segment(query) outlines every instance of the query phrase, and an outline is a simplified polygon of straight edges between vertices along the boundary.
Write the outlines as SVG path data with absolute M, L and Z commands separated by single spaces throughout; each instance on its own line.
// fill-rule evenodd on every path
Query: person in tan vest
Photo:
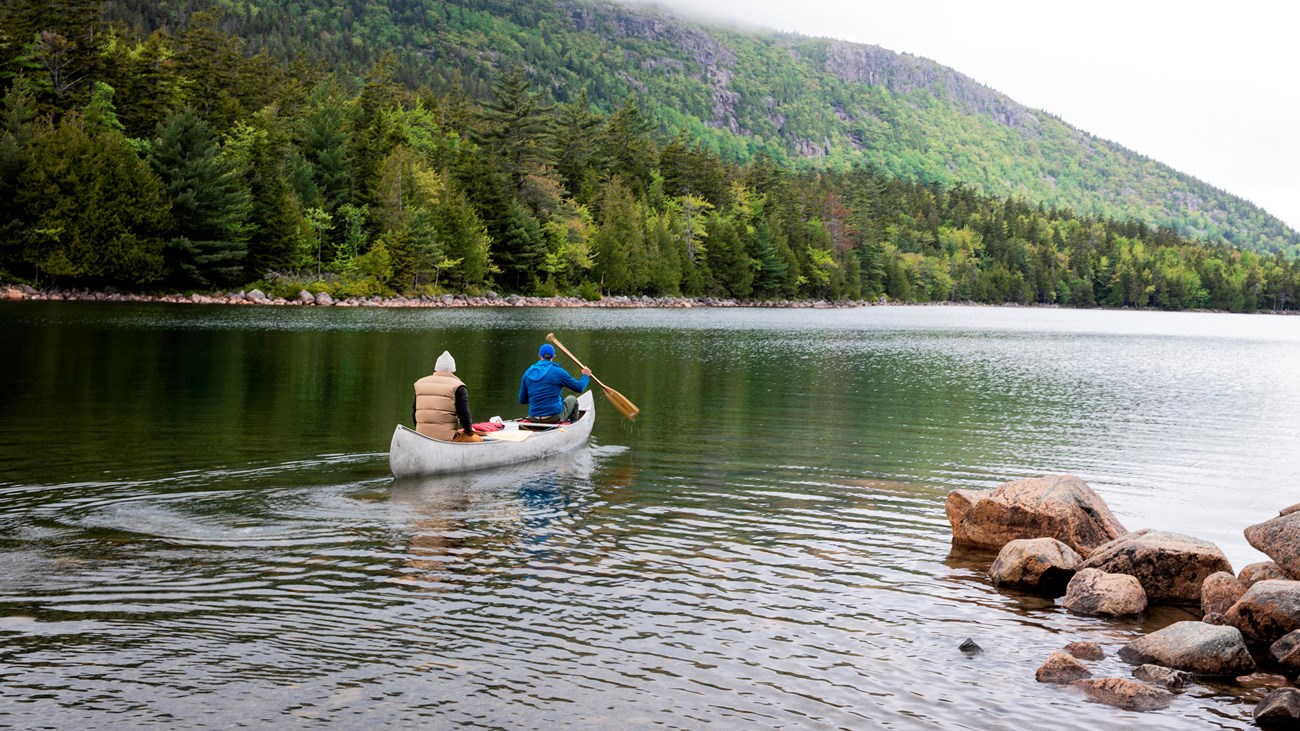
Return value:
M 416 381 L 414 385 L 413 421 L 417 432 L 425 436 L 444 441 L 463 442 L 482 442 L 481 437 L 474 433 L 472 427 L 473 419 L 469 408 L 467 387 L 454 374 L 456 367 L 454 358 L 445 350 L 436 361 L 435 372 Z

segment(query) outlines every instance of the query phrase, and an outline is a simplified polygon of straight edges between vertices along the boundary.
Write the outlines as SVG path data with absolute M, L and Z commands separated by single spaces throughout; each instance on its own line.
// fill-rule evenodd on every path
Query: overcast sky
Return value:
M 1005 0 L 658 0 L 658 4 L 709 19 L 727 18 L 762 27 L 871 44 L 932 59 L 1032 107 L 1048 111 L 1072 125 L 1150 157 L 1257 204 L 1300 230 L 1300 27 L 1300 5 L 1284 0 L 1242 0 L 1217 2 L 1152 0 L 1092 0 L 1083 3 Z

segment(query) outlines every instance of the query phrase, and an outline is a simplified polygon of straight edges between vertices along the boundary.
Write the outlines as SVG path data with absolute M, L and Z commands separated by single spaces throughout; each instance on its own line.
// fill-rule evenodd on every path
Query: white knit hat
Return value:
M 456 368 L 455 360 L 448 351 L 444 351 L 439 357 L 436 362 L 435 371 L 444 372 L 455 372 Z

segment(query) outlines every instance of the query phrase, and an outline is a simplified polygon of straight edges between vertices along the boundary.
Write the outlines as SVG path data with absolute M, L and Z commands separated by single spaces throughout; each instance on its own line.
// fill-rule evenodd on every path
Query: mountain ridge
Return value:
M 790 163 L 839 166 L 866 161 L 896 176 L 948 185 L 963 183 L 990 194 L 1021 196 L 1038 203 L 1171 228 L 1191 237 L 1262 251 L 1300 252 L 1300 234 L 1258 205 L 1126 147 L 1076 128 L 1050 112 L 1033 109 L 957 70 L 924 57 L 872 45 L 782 31 L 743 29 L 691 18 L 659 6 L 591 0 L 558 0 L 530 3 L 526 9 L 501 8 L 502 3 L 452 0 L 447 5 L 478 10 L 515 26 L 507 32 L 500 25 L 483 37 L 515 40 L 496 44 L 490 53 L 465 51 L 466 16 L 452 13 L 439 38 L 461 47 L 461 72 L 487 77 L 485 71 L 519 63 L 559 101 L 572 100 L 564 88 L 597 68 L 608 68 L 608 92 L 593 94 L 593 100 L 611 109 L 625 93 L 659 101 L 658 119 L 668 133 L 685 131 L 725 156 L 743 159 L 761 152 Z M 570 48 L 581 35 L 621 63 L 549 64 L 528 40 L 535 37 Z M 763 68 L 776 72 L 774 78 L 761 79 Z M 557 27 L 556 12 L 569 27 Z

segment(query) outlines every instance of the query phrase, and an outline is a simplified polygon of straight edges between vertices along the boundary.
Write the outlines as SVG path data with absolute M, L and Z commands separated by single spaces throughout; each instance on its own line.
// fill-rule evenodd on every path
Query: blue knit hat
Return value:
M 551 344 L 547 343 L 541 346 L 538 353 L 540 358 L 550 359 L 554 357 L 555 353 L 554 347 Z

